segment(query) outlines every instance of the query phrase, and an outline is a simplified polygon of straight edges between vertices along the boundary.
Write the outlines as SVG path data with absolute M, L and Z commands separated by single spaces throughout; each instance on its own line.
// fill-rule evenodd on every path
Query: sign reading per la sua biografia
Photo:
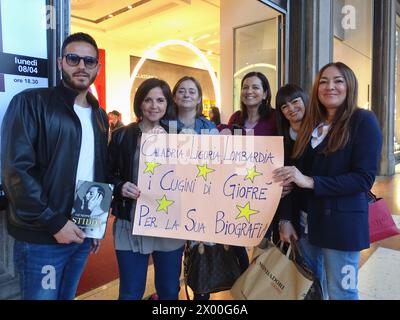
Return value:
M 133 234 L 203 241 L 245 246 L 256 246 L 263 238 L 273 218 L 281 196 L 282 188 L 279 184 L 272 181 L 272 170 L 283 166 L 283 137 L 272 137 L 225 135 L 156 134 L 143 134 L 141 138 L 138 185 L 141 194 L 137 202 L 134 223 Z

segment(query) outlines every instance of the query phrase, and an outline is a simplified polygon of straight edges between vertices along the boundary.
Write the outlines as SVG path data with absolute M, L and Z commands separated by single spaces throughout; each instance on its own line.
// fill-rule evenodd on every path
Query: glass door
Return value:
M 270 83 L 272 94 L 272 106 L 275 106 L 275 96 L 276 92 L 283 82 L 284 41 L 282 41 L 283 37 L 283 15 L 276 11 L 276 16 L 270 19 L 253 23 L 243 26 L 234 29 L 234 79 L 233 102 L 235 111 L 240 109 L 240 88 L 242 79 L 247 73 L 255 71 L 260 72 L 266 75 Z

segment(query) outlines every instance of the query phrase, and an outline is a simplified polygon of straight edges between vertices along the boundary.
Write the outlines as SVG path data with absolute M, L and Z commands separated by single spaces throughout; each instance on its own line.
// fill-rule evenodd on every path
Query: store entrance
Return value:
M 265 73 L 270 80 L 273 97 L 278 88 L 285 80 L 284 61 L 285 55 L 284 26 L 284 14 L 265 1 L 251 0 L 155 0 L 142 1 L 120 0 L 109 1 L 77 0 L 71 2 L 71 32 L 86 32 L 93 36 L 96 40 L 101 52 L 102 73 L 96 82 L 95 91 L 107 112 L 114 110 L 121 112 L 123 124 L 127 124 L 135 120 L 132 105 L 134 95 L 141 82 L 150 77 L 157 77 L 166 80 L 172 88 L 180 77 L 190 75 L 199 80 L 203 90 L 203 110 L 206 117 L 211 106 L 217 106 L 220 110 L 223 123 L 227 121 L 237 106 L 237 96 L 238 84 L 247 72 L 258 71 Z M 118 278 L 118 272 L 112 240 L 112 217 L 99 254 L 90 256 L 77 293 L 81 294 Z

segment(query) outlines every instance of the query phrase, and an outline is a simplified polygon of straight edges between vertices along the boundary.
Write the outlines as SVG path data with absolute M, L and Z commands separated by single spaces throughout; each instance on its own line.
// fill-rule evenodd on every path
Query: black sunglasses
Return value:
M 88 69 L 92 69 L 96 67 L 98 63 L 98 59 L 94 57 L 88 56 L 86 56 L 82 57 L 76 54 L 67 54 L 63 57 L 65 57 L 66 61 L 69 66 L 76 66 L 80 64 L 81 58 L 84 62 L 84 64 Z

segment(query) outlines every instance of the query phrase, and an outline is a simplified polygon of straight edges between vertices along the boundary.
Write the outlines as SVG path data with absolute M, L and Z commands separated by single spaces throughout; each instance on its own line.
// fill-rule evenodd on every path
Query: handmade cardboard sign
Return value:
M 141 194 L 137 202 L 134 223 L 133 234 L 171 238 L 185 239 L 244 246 L 255 246 L 261 241 L 271 222 L 277 208 L 283 187 L 272 181 L 272 170 L 283 166 L 283 141 L 281 137 L 242 136 L 224 135 L 143 134 L 141 140 L 138 184 Z

